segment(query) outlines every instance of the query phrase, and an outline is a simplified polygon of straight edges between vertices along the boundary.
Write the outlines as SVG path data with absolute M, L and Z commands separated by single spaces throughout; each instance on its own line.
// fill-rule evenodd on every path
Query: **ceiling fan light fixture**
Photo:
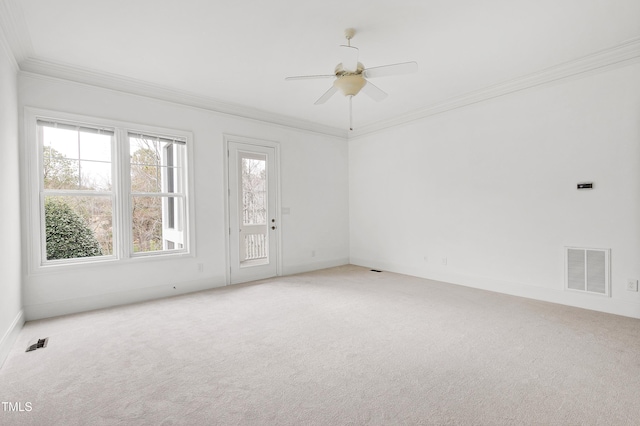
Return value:
M 335 93 L 339 91 L 349 98 L 349 129 L 353 131 L 352 120 L 352 98 L 361 92 L 361 91 L 375 101 L 380 101 L 386 98 L 388 94 L 367 80 L 370 78 L 417 72 L 417 62 L 408 62 L 385 65 L 366 69 L 362 63 L 358 62 L 359 49 L 350 43 L 356 32 L 352 27 L 345 30 L 346 45 L 340 45 L 342 61 L 336 65 L 334 72 L 335 78 L 331 87 L 313 104 L 318 105 L 326 103 Z M 308 75 L 288 77 L 285 80 L 302 80 L 334 77 L 331 75 Z
M 344 75 L 339 77 L 334 81 L 333 85 L 337 88 L 346 96 L 353 96 L 357 95 L 360 91 L 366 84 L 366 80 L 360 75 Z

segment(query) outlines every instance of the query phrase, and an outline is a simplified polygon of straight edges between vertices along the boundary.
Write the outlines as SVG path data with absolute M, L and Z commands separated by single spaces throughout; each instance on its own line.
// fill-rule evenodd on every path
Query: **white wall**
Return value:
M 350 221 L 351 263 L 459 284 L 631 316 L 640 317 L 640 293 L 626 291 L 627 278 L 640 279 L 640 64 L 634 64 L 613 70 L 524 91 L 426 118 L 410 124 L 354 139 L 349 142 Z M 564 291 L 564 245 L 611 249 L 612 298 Z M 593 180 L 596 189 L 590 191 L 576 191 L 576 183 Z
M 21 308 L 21 251 L 20 216 L 19 167 L 17 89 L 17 66 L 14 61 L 0 27 L 0 182 L 2 182 L 2 205 L 0 212 L 0 367 L 5 359 L 24 321 Z
M 348 147 L 342 139 L 297 130 L 90 86 L 23 73 L 18 78 L 19 113 L 26 106 L 190 131 L 194 134 L 196 256 L 192 258 L 100 265 L 81 270 L 33 274 L 24 269 L 24 302 L 27 320 L 225 285 L 225 254 L 223 133 L 277 141 L 281 144 L 282 206 L 291 210 L 281 218 L 283 273 L 290 274 L 350 262 L 449 282 L 632 316 L 640 317 L 640 294 L 625 291 L 626 278 L 639 278 L 640 148 L 640 65 L 635 65 L 513 94 L 349 141 Z M 563 292 L 563 246 L 612 248 L 612 298 Z M 2 300 L 1 331 L 6 330 L 20 312 L 17 227 L 18 208 L 3 210 L 3 227 L 13 250 L 2 258 Z M 15 140 L 15 108 L 6 105 L 13 95 L 2 97 L 3 142 Z M 9 156 L 1 156 L 2 174 L 16 175 L 15 147 L 9 144 Z M 2 65 L 2 85 L 11 87 L 16 71 Z M 595 181 L 596 190 L 579 192 L 574 188 L 579 181 Z M 6 196 L 17 198 L 17 188 L 9 187 Z M 199 274 L 197 264 L 204 263 L 204 271 Z
M 224 177 L 223 133 L 280 142 L 281 156 L 281 190 L 282 206 L 290 208 L 290 214 L 282 216 L 281 231 L 282 235 L 283 273 L 287 274 L 348 263 L 348 147 L 343 139 L 306 132 L 129 94 L 30 74 L 21 74 L 19 78 L 19 102 L 21 110 L 26 106 L 188 131 L 194 134 L 193 148 L 195 193 L 196 258 L 123 262 L 117 265 L 93 265 L 87 269 L 49 273 L 24 273 L 24 302 L 27 319 L 33 319 L 224 285 L 226 273 Z M 198 273 L 198 263 L 204 263 L 204 272 Z M 35 141 L 23 140 L 24 145 Z

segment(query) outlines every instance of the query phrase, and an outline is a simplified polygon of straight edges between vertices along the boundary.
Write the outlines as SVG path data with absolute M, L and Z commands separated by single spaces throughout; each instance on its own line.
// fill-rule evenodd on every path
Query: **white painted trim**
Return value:
M 14 53 L 7 39 L 3 30 L 3 26 L 0 21 L 0 51 L 3 51 L 9 62 L 16 73 L 19 71 L 19 66 Z M 4 11 L 0 10 L 0 19 L 2 16 L 3 12 Z
M 360 137 L 462 107 L 531 88 L 553 84 L 559 81 L 575 78 L 624 66 L 640 61 L 640 37 L 636 37 L 618 45 L 526 75 L 447 99 L 409 113 L 367 125 L 350 132 L 344 130 L 245 106 L 229 103 L 183 91 L 171 89 L 142 81 L 100 71 L 82 68 L 31 57 L 19 62 L 21 72 L 34 77 L 59 79 L 103 88 L 175 103 L 219 113 L 267 123 L 351 140 Z
M 30 58 L 20 63 L 20 68 L 22 72 L 29 75 L 42 76 L 70 81 L 165 101 L 193 107 L 232 116 L 259 121 L 291 128 L 343 138 L 347 136 L 346 130 L 323 125 L 309 121 L 290 117 L 250 107 L 222 101 L 184 91 L 172 89 L 158 85 L 118 75 L 95 70 L 86 69 L 39 59 Z
M 127 305 L 203 291 L 225 286 L 224 277 L 218 277 L 214 279 L 204 279 L 150 287 L 102 294 L 78 298 L 24 306 L 25 317 L 29 321 L 94 310 Z
M 554 84 L 559 81 L 566 81 L 640 62 L 640 37 L 636 37 L 618 45 L 526 75 L 441 101 L 433 105 L 399 116 L 361 127 L 349 133 L 348 139 L 351 140 L 398 126 L 456 109 L 527 89 Z
M 22 11 L 22 7 L 16 4 L 18 0 L 0 0 L 0 34 L 4 32 L 4 37 L 16 67 L 24 60 L 33 55 L 34 51 L 26 22 Z M 0 38 L 3 38 L 1 34 Z
M 6 331 L 3 336 L 0 340 L 0 367 L 1 369 L 3 364 L 11 350 L 25 322 L 25 318 L 24 311 L 20 310 L 14 319 L 11 325 Z
M 172 259 L 187 257 L 196 258 L 195 210 L 194 189 L 195 184 L 194 173 L 193 133 L 189 131 L 103 118 L 37 108 L 26 106 L 23 115 L 23 132 L 21 137 L 22 185 L 25 200 L 24 207 L 28 219 L 25 230 L 27 234 L 25 255 L 27 275 L 32 275 L 89 268 L 95 265 L 102 265 L 110 263 L 122 263 L 158 260 L 164 261 Z M 185 138 L 187 142 L 187 214 L 186 251 L 135 255 L 130 247 L 126 248 L 124 244 L 130 237 L 120 220 L 128 210 L 128 196 L 124 197 L 123 185 L 128 182 L 122 179 L 127 164 L 129 155 L 128 144 L 124 150 L 122 146 L 114 147 L 120 174 L 114 175 L 115 187 L 114 196 L 121 198 L 120 211 L 114 211 L 114 235 L 120 236 L 120 243 L 112 256 L 104 256 L 57 263 L 41 261 L 45 258 L 44 243 L 44 216 L 40 210 L 40 176 L 41 152 L 34 142 L 37 138 L 36 129 L 36 121 L 40 118 L 95 125 L 114 128 L 117 136 L 127 144 L 127 135 L 129 131 L 153 134 L 163 134 Z
M 106 308 L 133 304 L 219 288 L 227 285 L 228 275 L 226 276 L 183 282 L 172 284 L 115 292 L 40 304 L 26 305 L 12 326 L 19 325 L 14 333 L 17 334 L 26 320 L 30 321 Z M 333 260 L 294 265 L 286 269 L 286 275 L 290 275 L 349 264 L 349 259 L 345 257 Z M 0 358 L 2 355 L 3 345 L 9 332 L 8 331 L 0 344 Z M 10 340 L 9 349 L 15 340 L 12 336 Z
M 223 165 L 224 175 L 223 179 L 224 185 L 225 232 L 225 256 L 226 266 L 225 270 L 226 278 L 226 285 L 231 285 L 231 268 L 230 245 L 230 227 L 231 225 L 229 207 L 229 143 L 234 142 L 243 144 L 274 148 L 275 153 L 275 158 L 276 198 L 276 223 L 278 224 L 277 241 L 277 251 L 276 274 L 280 277 L 283 273 L 282 231 L 280 227 L 282 224 L 281 202 L 282 198 L 281 187 L 280 142 L 231 134 L 223 134 Z
M 542 301 L 629 317 L 640 319 L 640 303 L 614 299 L 591 293 L 566 292 L 562 289 L 560 280 L 560 287 L 556 289 L 535 286 L 514 282 L 509 282 L 487 278 L 432 271 L 426 271 L 422 268 L 358 258 L 351 258 L 351 264 L 371 268 L 442 282 L 454 285 L 458 285 Z
M 345 130 L 246 106 L 222 101 L 192 93 L 173 89 L 107 72 L 74 66 L 34 57 L 32 47 L 23 17 L 20 13 L 20 8 L 12 5 L 13 0 L 0 0 L 0 27 L 7 28 L 6 41 L 21 72 L 31 75 L 65 80 L 203 109 L 210 111 L 286 127 L 348 139 L 353 139 L 448 111 L 534 87 L 552 84 L 560 80 L 582 77 L 589 74 L 623 66 L 640 61 L 640 37 L 636 37 L 612 47 L 526 75 L 447 99 L 409 113 L 363 126 L 351 132 Z
M 222 157 L 223 159 L 223 167 L 224 215 L 224 222 L 225 226 L 224 230 L 225 240 L 225 285 L 231 285 L 231 267 L 230 244 L 230 236 L 231 230 L 230 223 L 230 205 L 229 201 L 230 193 L 229 166 L 229 159 L 230 155 L 229 146 L 229 142 L 227 136 L 223 134 L 223 141 L 222 145 L 223 153 Z
M 324 260 L 313 262 L 293 264 L 287 265 L 284 272 L 284 275 L 291 275 L 314 271 L 329 268 L 347 265 L 351 263 L 350 262 L 348 257 L 345 257 L 328 260 Z

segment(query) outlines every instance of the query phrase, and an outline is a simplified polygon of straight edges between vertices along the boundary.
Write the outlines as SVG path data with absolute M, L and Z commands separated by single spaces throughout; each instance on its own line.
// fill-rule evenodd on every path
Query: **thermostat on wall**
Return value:
M 577 188 L 578 190 L 583 189 L 593 189 L 593 183 L 591 182 L 582 182 L 584 183 L 579 183 L 577 184 Z

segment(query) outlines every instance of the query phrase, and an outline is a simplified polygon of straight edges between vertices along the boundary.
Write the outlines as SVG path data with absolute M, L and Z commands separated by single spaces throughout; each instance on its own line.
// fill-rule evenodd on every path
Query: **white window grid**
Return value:
M 30 273 L 36 273 L 58 266 L 72 267 L 98 263 L 136 261 L 136 259 L 148 259 L 165 258 L 169 256 L 195 256 L 194 219 L 193 201 L 191 195 L 193 167 L 190 153 L 192 136 L 190 132 L 91 117 L 26 107 L 25 112 L 25 144 L 23 144 L 26 163 L 24 180 L 29 188 L 29 199 L 25 206 L 31 220 L 28 225 L 27 255 Z M 183 241 L 183 247 L 156 251 L 134 253 L 131 225 L 131 204 L 132 192 L 130 186 L 129 134 L 140 134 L 183 142 L 187 146 L 180 159 L 184 172 L 177 192 L 169 194 L 182 200 L 179 216 Z M 38 120 L 72 126 L 111 130 L 114 132 L 111 154 L 112 180 L 112 191 L 72 190 L 45 190 L 42 177 L 43 163 L 43 146 L 38 124 Z M 44 199 L 45 195 L 100 196 L 110 195 L 112 199 L 113 213 L 113 254 L 93 257 L 53 260 L 46 260 L 46 241 L 44 217 Z M 153 193 L 154 196 L 168 195 L 164 193 Z

